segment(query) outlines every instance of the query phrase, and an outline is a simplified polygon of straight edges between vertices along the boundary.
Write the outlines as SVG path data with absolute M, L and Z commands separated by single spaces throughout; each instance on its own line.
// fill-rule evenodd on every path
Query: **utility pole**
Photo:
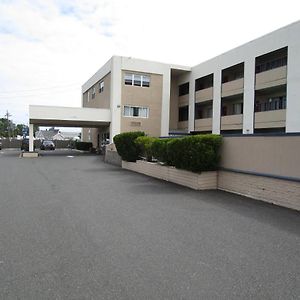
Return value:
M 10 140 L 10 128 L 9 117 L 13 116 L 8 112 L 8 111 L 7 109 L 5 116 L 7 119 L 7 127 L 8 137 Z

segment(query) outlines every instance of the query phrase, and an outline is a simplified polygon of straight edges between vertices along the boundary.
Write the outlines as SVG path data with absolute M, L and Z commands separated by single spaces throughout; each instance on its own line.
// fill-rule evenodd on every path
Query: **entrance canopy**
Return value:
M 111 121 L 111 114 L 110 109 L 86 108 L 69 107 L 49 106 L 29 105 L 29 150 L 33 152 L 33 125 L 44 126 L 50 126 L 73 127 L 82 127 L 93 128 L 103 126 L 108 126 Z
M 69 107 L 49 106 L 29 105 L 29 123 L 41 126 L 50 126 L 73 127 L 86 127 L 91 128 L 105 125 L 109 125 L 111 120 L 111 116 L 110 109 L 86 108 Z

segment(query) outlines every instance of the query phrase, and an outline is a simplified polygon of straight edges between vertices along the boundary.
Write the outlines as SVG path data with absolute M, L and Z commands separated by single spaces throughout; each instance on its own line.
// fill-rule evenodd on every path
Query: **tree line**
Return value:
M 11 120 L 7 118 L 0 118 L 0 137 L 14 137 L 28 135 L 29 133 L 29 127 L 25 124 L 16 124 Z M 34 132 L 39 130 L 38 126 L 34 126 Z

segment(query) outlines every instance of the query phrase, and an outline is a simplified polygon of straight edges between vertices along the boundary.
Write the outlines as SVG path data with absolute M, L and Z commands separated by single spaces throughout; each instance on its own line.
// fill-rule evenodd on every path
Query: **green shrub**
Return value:
M 89 151 L 91 150 L 93 146 L 91 142 L 75 142 L 75 148 L 78 150 Z
M 189 136 L 181 138 L 157 139 L 152 143 L 152 156 L 159 160 L 180 169 L 184 169 L 195 172 L 214 170 L 218 169 L 219 159 L 219 150 L 221 143 L 221 136 L 217 135 L 210 135 L 201 135 Z
M 152 155 L 153 157 L 152 150 L 152 145 L 153 143 L 157 138 L 146 136 L 139 136 L 135 141 L 135 142 L 138 146 L 140 150 L 141 155 L 145 157 L 146 157 L 147 161 L 152 161 Z
M 124 161 L 134 162 L 139 158 L 140 154 L 140 148 L 135 142 L 136 138 L 140 136 L 144 136 L 146 134 L 143 132 L 138 131 L 136 132 L 127 132 L 116 135 L 113 139 L 114 142 L 118 153 Z
M 215 170 L 218 168 L 219 160 L 219 149 L 221 145 L 222 138 L 218 135 L 208 134 L 206 135 L 200 135 L 190 136 L 182 138 L 172 140 L 167 143 L 167 153 L 169 164 L 174 166 L 177 168 L 184 169 L 195 172 Z
M 167 138 L 161 139 L 159 139 L 158 138 L 154 140 L 151 147 L 152 154 L 158 161 L 168 163 L 167 148 L 167 143 L 172 139 Z
M 182 139 L 184 138 L 174 138 L 169 141 L 168 141 L 166 146 L 167 164 L 179 168 L 183 168 L 183 160 L 187 158 L 187 156 L 185 152 L 187 149 L 184 148 L 184 144 L 182 143 Z

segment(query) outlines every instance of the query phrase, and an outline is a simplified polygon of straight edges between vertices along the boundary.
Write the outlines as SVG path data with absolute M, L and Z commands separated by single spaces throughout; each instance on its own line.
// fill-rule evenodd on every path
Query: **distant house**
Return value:
M 36 139 L 43 140 L 62 140 L 64 139 L 60 133 L 61 132 L 57 129 L 51 128 L 48 130 L 40 130 L 35 133 L 35 135 Z
M 40 130 L 35 133 L 35 135 L 36 139 L 43 140 L 72 140 L 79 139 L 79 137 L 78 137 L 80 133 L 76 132 L 61 132 L 57 129 L 51 128 L 48 130 Z
M 62 131 L 64 132 L 60 132 L 62 136 L 63 136 L 65 140 L 76 140 L 80 139 L 79 136 L 80 136 L 80 132 L 66 132 Z

